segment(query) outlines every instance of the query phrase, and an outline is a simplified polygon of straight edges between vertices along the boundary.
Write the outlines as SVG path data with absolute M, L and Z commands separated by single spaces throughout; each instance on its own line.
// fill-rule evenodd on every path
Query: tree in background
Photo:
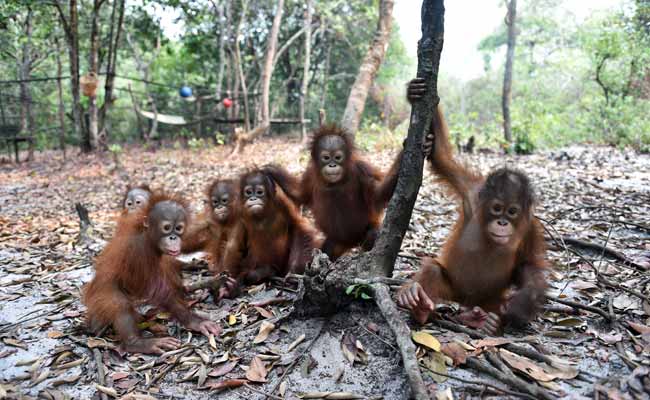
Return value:
M 380 0 L 379 5 L 379 17 L 374 38 L 360 66 L 355 80 L 350 90 L 345 110 L 341 121 L 341 125 L 344 129 L 353 134 L 357 132 L 370 87 L 376 76 L 378 70 L 383 60 L 389 40 L 391 30 L 394 1 L 390 0 Z
M 507 143 L 512 143 L 511 119 L 510 110 L 510 106 L 512 94 L 513 65 L 515 56 L 516 36 L 516 18 L 517 4 L 516 0 L 509 0 L 507 4 L 507 13 L 505 19 L 505 23 L 507 27 L 507 44 L 506 59 L 504 73 L 502 97 L 503 128 L 504 132 L 504 138 Z

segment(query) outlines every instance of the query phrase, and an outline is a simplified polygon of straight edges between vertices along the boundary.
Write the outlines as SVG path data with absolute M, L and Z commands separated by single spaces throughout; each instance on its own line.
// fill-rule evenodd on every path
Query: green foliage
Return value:
M 202 138 L 190 138 L 188 141 L 188 146 L 190 149 L 195 151 L 203 149 L 208 147 L 208 143 Z
M 218 145 L 223 145 L 225 144 L 227 139 L 227 135 L 219 131 L 216 131 L 214 135 L 215 141 Z
M 115 155 L 118 155 L 122 153 L 123 151 L 122 146 L 118 145 L 120 144 L 113 143 L 115 144 L 110 144 L 108 147 L 109 152 Z
M 376 150 L 381 150 L 401 147 L 403 141 L 406 136 L 408 125 L 404 126 L 402 125 L 393 131 L 392 131 L 385 126 L 375 121 L 369 121 L 366 119 L 362 124 L 361 128 L 355 137 L 356 145 L 361 149 L 368 152 Z
M 347 295 L 352 296 L 356 299 L 370 300 L 373 297 L 369 294 L 370 290 L 369 285 L 361 284 L 354 284 L 356 285 L 351 285 L 347 287 L 345 291 Z

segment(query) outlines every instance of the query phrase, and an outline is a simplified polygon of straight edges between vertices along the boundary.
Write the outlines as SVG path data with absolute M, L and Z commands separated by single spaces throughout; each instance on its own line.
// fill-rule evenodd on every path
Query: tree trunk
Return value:
M 269 108 L 270 86 L 273 69 L 273 62 L 277 48 L 279 32 L 283 13 L 284 4 L 284 0 L 278 0 L 272 27 L 269 36 L 264 65 L 262 69 L 260 78 L 262 86 L 262 91 L 259 109 L 257 119 L 257 125 L 268 125 L 270 118 Z
M 104 102 L 100 110 L 99 120 L 100 128 L 99 137 L 101 146 L 106 147 L 108 139 L 107 115 L 114 101 L 113 96 L 114 81 L 116 69 L 117 54 L 123 25 L 125 5 L 125 0 L 114 0 L 111 16 L 111 24 L 109 36 L 109 43 L 107 69 L 104 93 Z M 117 12 L 117 25 L 115 22 L 115 15 Z
M 104 1 L 105 0 L 94 0 L 91 21 L 90 47 L 89 54 L 89 73 L 93 73 L 98 77 L 99 67 L 98 62 L 99 40 L 99 14 Z M 90 140 L 90 145 L 93 150 L 98 148 L 99 141 L 98 134 L 98 112 L 96 94 L 89 97 L 89 107 L 88 105 L 89 121 L 88 132 Z
M 392 13 L 394 4 L 394 0 L 380 0 L 379 7 L 379 16 L 377 29 L 374 38 L 362 63 L 354 83 L 351 89 L 341 123 L 342 127 L 353 135 L 357 132 L 364 109 L 369 88 L 376 76 L 378 70 L 382 62 L 389 42 L 392 23 Z
M 331 51 L 332 47 L 331 44 L 331 40 L 327 36 L 327 32 L 328 31 L 324 30 L 323 36 L 323 40 L 325 43 L 326 49 L 325 62 L 324 60 L 323 73 L 321 87 L 321 93 L 320 106 L 319 108 L 324 110 L 326 107 L 327 96 L 328 90 L 328 85 L 330 68 L 331 58 Z M 327 23 L 323 20 L 323 24 Z
M 418 77 L 424 78 L 428 89 L 422 101 L 413 105 L 409 128 L 395 192 L 391 199 L 376 243 L 371 251 L 354 256 L 340 258 L 333 265 L 325 254 L 316 255 L 306 269 L 298 293 L 299 301 L 296 305 L 296 310 L 304 315 L 334 313 L 351 301 L 351 297 L 345 295 L 346 289 L 353 284 L 369 285 L 374 300 L 395 335 L 411 390 L 409 398 L 428 400 L 429 394 L 420 373 L 409 327 L 402 319 L 391 297 L 387 284 L 396 284 L 395 279 L 389 278 L 392 273 L 399 248 L 407 228 L 422 179 L 424 157 L 421 146 L 430 124 L 436 106 L 439 101 L 437 90 L 438 69 L 443 44 L 444 14 L 443 0 L 424 0 L 422 7 L 422 37 L 418 45 Z
M 151 121 L 149 130 L 146 134 L 142 131 L 143 135 L 144 135 L 142 139 L 147 142 L 152 138 L 157 136 L 157 130 L 158 122 L 157 118 L 158 114 L 157 107 L 154 99 L 151 95 L 149 87 L 149 74 L 150 66 L 160 53 L 161 47 L 160 36 L 157 37 L 156 46 L 150 60 L 145 62 L 143 55 L 139 51 L 137 43 L 134 42 L 131 37 L 128 30 L 125 32 L 127 41 L 133 53 L 137 66 L 137 67 L 141 74 L 144 82 L 144 88 L 147 98 L 147 100 L 151 107 L 154 117 Z
M 512 143 L 510 107 L 511 100 L 513 67 L 516 42 L 516 30 L 515 26 L 516 18 L 516 0 L 510 0 L 507 6 L 508 10 L 505 20 L 507 27 L 507 47 L 506 60 L 504 74 L 502 98 L 503 125 L 504 131 L 504 138 L 507 143 Z
M 232 154 L 241 153 L 246 145 L 262 135 L 270 128 L 270 112 L 269 108 L 270 86 L 278 40 L 284 5 L 284 0 L 278 0 L 272 27 L 269 36 L 264 64 L 260 75 L 260 80 L 262 87 L 261 99 L 258 105 L 258 110 L 256 120 L 256 126 L 253 130 L 243 133 L 235 134 L 236 143 Z
M 82 151 L 86 152 L 90 152 L 90 142 L 82 127 L 82 109 L 80 101 L 79 84 L 79 51 L 78 28 L 78 17 L 77 0 L 68 0 L 69 12 L 67 16 L 59 0 L 54 0 L 53 4 L 56 8 L 62 25 L 64 29 L 68 46 L 70 75 L 71 77 L 71 89 L 73 101 L 72 110 L 74 125 L 74 134 L 81 139 L 80 144 Z
M 61 78 L 62 74 L 61 51 L 59 37 L 55 38 L 56 50 L 57 76 L 58 77 L 57 82 L 58 111 L 59 127 L 59 145 L 62 152 L 64 160 L 66 159 L 65 136 L 65 112 L 63 96 L 63 91 Z
M 304 21 L 305 36 L 304 41 L 303 73 L 302 84 L 300 94 L 299 114 L 301 123 L 301 137 L 303 142 L 305 142 L 307 138 L 307 132 L 305 122 L 304 124 L 305 116 L 306 103 L 308 96 L 308 88 L 309 78 L 311 47 L 311 33 L 312 11 L 312 0 L 307 0 Z
M 235 33 L 235 48 L 234 61 L 238 76 L 238 81 L 240 84 L 242 93 L 244 109 L 244 129 L 249 132 L 250 129 L 250 118 L 248 98 L 248 92 L 246 80 L 243 70 L 239 41 L 239 36 L 242 24 L 246 16 L 247 8 L 247 1 L 243 0 L 241 4 L 241 14 L 236 26 Z
M 73 117 L 75 133 L 81 140 L 81 150 L 84 152 L 89 152 L 92 150 L 89 138 L 84 129 L 83 130 L 82 119 L 83 110 L 80 100 L 79 63 L 79 46 L 78 23 L 78 15 L 77 0 L 69 0 L 69 10 L 68 41 L 71 82 L 71 88 L 73 100 Z
M 141 139 L 144 139 L 146 136 L 145 130 L 141 115 L 140 115 L 139 111 L 139 107 L 136 99 L 133 93 L 131 83 L 128 83 L 128 91 L 130 95 L 134 112 L 136 116 L 137 123 L 139 132 Z
M 18 62 L 18 74 L 21 81 L 19 86 L 20 90 L 20 102 L 21 106 L 20 117 L 20 128 L 23 135 L 28 136 L 33 136 L 35 127 L 32 103 L 33 101 L 29 84 L 26 80 L 30 79 L 32 66 L 32 40 L 33 26 L 32 22 L 33 12 L 30 6 L 25 19 L 24 33 L 26 38 L 22 46 L 21 56 Z M 27 161 L 33 160 L 34 154 L 34 140 L 30 140 L 28 146 L 28 152 Z
M 444 39 L 444 7 L 443 0 L 425 0 L 422 7 L 422 38 L 418 43 L 418 65 L 417 76 L 426 79 L 428 90 L 423 100 L 415 104 L 412 109 L 408 134 L 399 171 L 399 176 L 395 191 L 388 205 L 385 217 L 376 242 L 370 253 L 373 261 L 370 267 L 373 273 L 391 276 L 403 238 L 408 226 L 422 180 L 422 173 L 424 160 L 421 146 L 423 139 L 429 128 L 433 113 L 439 101 L 437 89 L 440 55 L 442 51 Z
M 224 19 L 224 7 L 230 7 L 230 1 L 227 1 L 217 6 L 215 3 L 219 28 L 218 41 L 218 63 L 217 71 L 215 97 L 218 102 L 222 97 L 222 85 L 225 63 L 225 59 L 224 42 L 225 44 L 224 35 L 226 37 L 227 23 Z

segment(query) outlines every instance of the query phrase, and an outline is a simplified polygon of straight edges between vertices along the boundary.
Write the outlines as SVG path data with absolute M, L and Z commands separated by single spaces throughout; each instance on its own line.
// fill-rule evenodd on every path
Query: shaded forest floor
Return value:
M 227 161 L 227 147 L 204 150 L 127 150 L 121 157 L 122 170 L 116 170 L 109 156 L 76 156 L 64 163 L 58 153 L 40 155 L 29 165 L 0 165 L 0 398 L 26 396 L 48 398 L 99 398 L 97 360 L 104 371 L 105 383 L 99 389 L 113 398 L 132 392 L 167 399 L 216 397 L 228 399 L 266 399 L 265 393 L 292 399 L 305 394 L 310 398 L 405 398 L 408 385 L 392 333 L 372 302 L 358 302 L 329 319 L 301 320 L 289 315 L 296 288 L 289 282 L 250 288 L 244 296 L 215 305 L 206 290 L 193 293 L 194 309 L 222 323 L 227 333 L 215 343 L 189 333 L 155 311 L 143 328 L 153 332 L 167 330 L 187 343 L 180 351 L 165 357 L 120 354 L 111 341 L 88 336 L 83 323 L 84 308 L 79 301 L 80 287 L 92 277 L 92 253 L 101 248 L 101 241 L 90 247 L 75 245 L 80 227 L 73 203 L 80 202 L 89 209 L 95 237 L 110 239 L 125 184 L 145 182 L 187 194 L 197 212 L 203 208 L 203 190 L 210 179 L 234 175 L 249 166 L 277 162 L 298 173 L 309 157 L 297 143 L 271 137 L 249 146 L 244 156 Z M 508 385 L 466 367 L 465 358 L 499 357 L 507 371 L 549 390 L 554 397 L 647 398 L 650 388 L 650 274 L 650 157 L 601 147 L 576 147 L 524 157 L 481 154 L 466 157 L 468 162 L 484 171 L 505 164 L 525 170 L 534 180 L 539 196 L 537 215 L 545 224 L 549 238 L 551 264 L 549 296 L 597 308 L 600 314 L 547 300 L 544 312 L 525 331 L 507 332 L 502 340 L 473 340 L 466 334 L 445 330 L 434 323 L 412 329 L 426 332 L 442 343 L 442 353 L 421 345 L 418 352 L 426 382 L 439 399 L 505 395 L 484 383 L 507 389 Z M 437 253 L 455 218 L 455 206 L 427 172 L 396 269 L 396 276 L 403 277 L 416 270 L 418 257 Z M 513 342 L 563 360 L 561 369 L 510 353 L 501 346 Z M 397 150 L 374 151 L 368 158 L 387 169 Z M 462 382 L 430 373 L 427 368 L 472 382 Z M 198 279 L 205 271 L 200 270 L 184 274 L 188 281 Z M 560 239 L 581 239 L 583 243 Z

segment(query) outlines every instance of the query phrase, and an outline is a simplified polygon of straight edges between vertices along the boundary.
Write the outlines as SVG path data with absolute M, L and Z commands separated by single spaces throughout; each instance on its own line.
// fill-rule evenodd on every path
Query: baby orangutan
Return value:
M 425 145 L 425 151 L 434 150 L 428 157 L 433 171 L 459 200 L 459 217 L 437 260 L 424 259 L 420 271 L 400 291 L 397 299 L 400 306 L 410 309 L 418 322 L 423 323 L 427 321 L 434 309 L 434 300 L 450 300 L 472 308 L 461 313 L 459 319 L 467 325 L 494 334 L 505 324 L 521 326 L 534 317 L 544 300 L 546 285 L 544 271 L 547 266 L 545 259 L 545 246 L 541 225 L 534 217 L 534 192 L 528 177 L 520 171 L 504 168 L 493 171 L 486 177 L 471 171 L 453 158 L 448 129 L 439 105 L 433 116 L 430 134 Z M 409 84 L 408 97 L 410 102 L 418 101 L 424 93 L 425 87 L 422 79 L 415 79 Z
M 172 337 L 156 338 L 142 338 L 137 325 L 141 317 L 136 310 L 137 305 L 146 302 L 167 311 L 187 328 L 207 335 L 211 334 L 218 335 L 222 329 L 215 323 L 202 318 L 190 311 L 184 301 L 182 282 L 176 257 L 180 253 L 183 234 L 187 223 L 187 212 L 183 200 L 161 193 L 154 193 L 143 209 L 129 216 L 123 217 L 121 228 L 97 258 L 95 277 L 83 290 L 83 301 L 86 306 L 90 330 L 97 331 L 111 324 L 119 336 L 125 352 L 159 353 L 179 347 L 180 341 Z

